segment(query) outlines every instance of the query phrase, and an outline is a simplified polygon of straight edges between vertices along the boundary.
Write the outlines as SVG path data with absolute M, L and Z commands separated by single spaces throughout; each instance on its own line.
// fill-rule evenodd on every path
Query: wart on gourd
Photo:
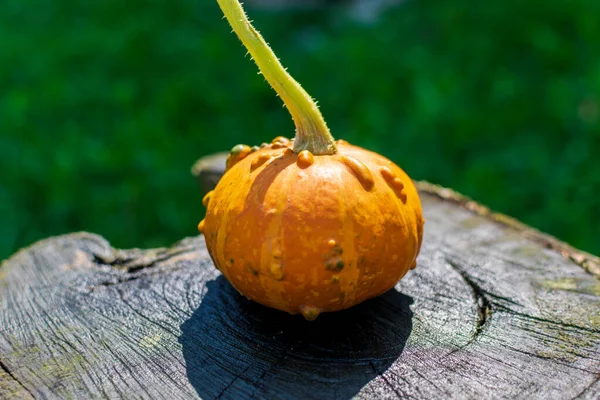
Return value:
M 207 208 L 207 216 L 197 227 L 204 235 L 209 252 L 216 266 L 236 289 L 245 296 L 264 305 L 294 314 L 300 313 L 308 320 L 315 319 L 321 312 L 342 310 L 388 291 L 415 265 L 422 239 L 423 221 L 418 193 L 409 177 L 397 166 L 383 156 L 333 138 L 315 102 L 282 66 L 270 48 L 248 20 L 238 0 L 217 0 L 224 14 L 266 79 L 282 99 L 293 119 L 296 129 L 294 140 L 281 136 L 259 146 L 236 145 L 227 159 L 226 172 L 214 190 L 204 197 L 203 203 Z

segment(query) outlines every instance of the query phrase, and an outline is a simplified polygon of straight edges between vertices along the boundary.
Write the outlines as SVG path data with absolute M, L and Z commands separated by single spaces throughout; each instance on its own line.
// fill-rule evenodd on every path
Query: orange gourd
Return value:
M 226 172 L 214 190 L 206 195 L 203 202 L 207 209 L 206 218 L 197 226 L 204 235 L 209 252 L 215 264 L 231 284 L 243 295 L 264 305 L 294 314 L 301 313 L 308 321 L 316 318 L 321 312 L 341 310 L 388 291 L 415 265 L 422 239 L 424 223 L 418 193 L 408 175 L 392 162 L 380 155 L 342 141 L 334 141 L 315 103 L 281 65 L 269 47 L 251 25 L 237 0 L 218 0 L 221 9 L 271 85 L 283 99 L 296 125 L 296 137 L 292 140 L 281 137 L 259 147 L 235 146 L 228 159 Z

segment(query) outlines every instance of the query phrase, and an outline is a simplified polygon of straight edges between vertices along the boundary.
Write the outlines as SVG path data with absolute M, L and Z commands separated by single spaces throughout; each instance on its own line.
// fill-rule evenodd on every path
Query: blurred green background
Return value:
M 415 179 L 424 179 L 456 189 L 497 210 L 513 216 L 591 252 L 600 253 L 600 0 L 515 0 L 480 2 L 461 0 L 410 0 L 385 10 L 376 20 L 364 22 L 339 1 L 315 8 L 274 10 L 246 5 L 252 19 L 292 73 L 319 102 L 334 136 L 380 152 L 395 161 Z M 198 188 L 189 171 L 196 158 L 241 143 L 257 144 L 279 135 L 293 136 L 293 125 L 279 101 L 260 75 L 226 24 L 215 1 L 89 0 L 1 0 L 0 10 L 0 259 L 43 237 L 81 230 L 102 234 L 118 247 L 165 246 L 183 237 L 197 234 L 196 225 L 204 213 Z

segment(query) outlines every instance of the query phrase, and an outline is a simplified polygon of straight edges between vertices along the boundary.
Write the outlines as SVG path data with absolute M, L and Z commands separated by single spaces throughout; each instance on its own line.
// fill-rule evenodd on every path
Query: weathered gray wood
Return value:
M 418 264 L 391 292 L 344 312 L 321 315 L 314 323 L 265 308 L 243 298 L 215 271 L 201 237 L 187 238 L 168 249 L 115 251 L 104 238 L 84 232 L 44 240 L 14 255 L 0 266 L 0 398 L 217 398 L 346 399 L 415 398 L 600 399 L 600 281 L 596 276 L 598 259 L 486 209 L 453 192 L 420 183 L 426 220 L 425 238 Z

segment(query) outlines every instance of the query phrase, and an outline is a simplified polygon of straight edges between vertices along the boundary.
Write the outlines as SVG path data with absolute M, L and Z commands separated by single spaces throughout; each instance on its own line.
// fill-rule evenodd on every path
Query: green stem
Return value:
M 296 134 L 294 142 L 294 151 L 299 152 L 303 150 L 307 150 L 316 155 L 333 154 L 337 152 L 334 140 L 315 102 L 301 86 L 297 81 L 293 79 L 281 64 L 276 56 L 260 34 L 251 24 L 238 0 L 217 0 L 220 7 L 233 29 L 249 52 L 265 78 L 282 99 L 291 115 L 296 127 Z

